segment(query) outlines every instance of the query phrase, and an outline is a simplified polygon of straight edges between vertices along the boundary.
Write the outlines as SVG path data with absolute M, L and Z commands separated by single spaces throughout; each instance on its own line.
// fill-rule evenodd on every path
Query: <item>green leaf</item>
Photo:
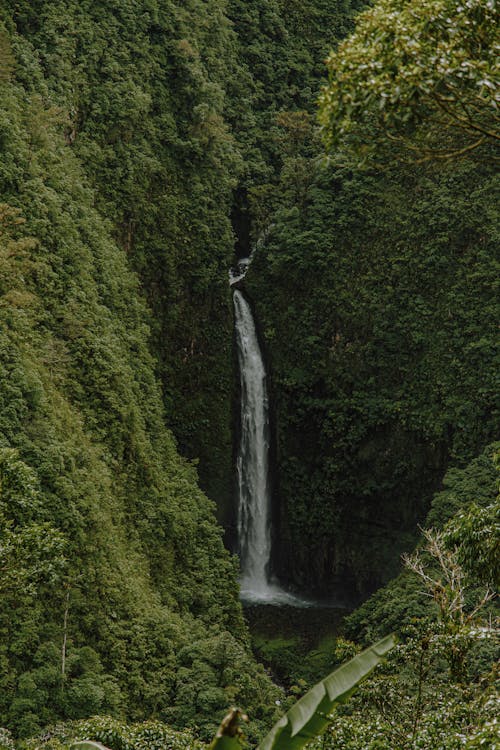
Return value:
M 86 740 L 87 741 L 82 741 L 74 743 L 70 745 L 70 750 L 110 750 L 102 744 L 94 741 L 90 741 Z
M 323 733 L 330 723 L 329 715 L 336 704 L 345 701 L 352 693 L 363 679 L 378 665 L 385 655 L 395 644 L 395 636 L 389 635 L 340 667 L 318 683 L 289 710 L 275 725 L 259 746 L 257 750 L 298 750 Z

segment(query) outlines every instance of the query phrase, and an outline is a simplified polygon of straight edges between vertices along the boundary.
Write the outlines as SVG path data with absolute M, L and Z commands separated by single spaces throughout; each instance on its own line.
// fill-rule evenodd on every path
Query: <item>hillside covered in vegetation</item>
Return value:
M 75 739 L 95 739 L 115 750 L 203 748 L 230 705 L 240 705 L 252 718 L 245 732 L 251 746 L 322 673 L 394 630 L 401 643 L 351 705 L 340 710 L 321 747 L 337 750 L 449 750 L 494 747 L 494 590 L 498 585 L 498 302 L 498 127 L 495 94 L 498 82 L 498 14 L 491 0 L 380 0 L 254 0 L 4 0 L 0 5 L 0 728 L 0 748 L 61 750 Z M 256 659 L 238 595 L 234 487 L 238 400 L 229 267 L 251 255 L 243 287 L 256 317 L 269 380 L 273 493 L 273 574 L 300 594 L 360 602 L 328 656 L 309 653 L 302 666 L 295 654 L 274 652 L 271 675 Z M 401 555 L 420 548 L 401 574 Z
M 251 658 L 237 594 L 236 566 L 224 548 L 212 504 L 200 490 L 195 467 L 179 455 L 167 422 L 190 424 L 184 408 L 203 424 L 218 399 L 212 390 L 203 407 L 184 402 L 179 388 L 205 387 L 185 358 L 199 361 L 197 328 L 204 327 L 205 342 L 223 341 L 210 355 L 223 367 L 231 346 L 225 282 L 231 245 L 228 199 L 236 150 L 221 119 L 222 98 L 216 78 L 208 80 L 201 54 L 213 61 L 225 57 L 224 24 L 218 24 L 217 7 L 199 4 L 188 14 L 180 7 L 144 8 L 134 3 L 85 4 L 76 3 L 2 4 L 1 67 L 0 253 L 1 261 L 1 429 L 0 482 L 1 556 L 0 723 L 27 737 L 57 719 L 108 713 L 130 718 L 160 717 L 180 726 L 208 724 L 210 734 L 229 701 L 275 707 L 273 698 L 280 694 Z M 152 316 L 143 290 L 161 283 Z M 213 135 L 198 125 L 205 116 L 213 125 Z M 165 379 L 165 409 L 157 374 Z M 205 365 L 207 377 L 217 379 L 217 370 Z M 145 269 L 142 285 L 135 273 Z M 221 380 L 231 376 L 228 364 Z

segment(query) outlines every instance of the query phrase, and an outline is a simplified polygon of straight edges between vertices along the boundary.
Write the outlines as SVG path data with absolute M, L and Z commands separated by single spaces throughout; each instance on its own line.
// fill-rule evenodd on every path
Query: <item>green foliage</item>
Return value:
M 14 750 L 15 744 L 11 734 L 9 730 L 0 727 L 0 746 L 1 750 Z
M 484 631 L 486 637 L 495 635 L 491 626 L 476 630 L 487 604 L 495 598 L 495 593 L 487 588 L 480 588 L 475 580 L 472 586 L 459 563 L 457 550 L 450 550 L 445 547 L 443 533 L 424 529 L 423 534 L 426 545 L 411 556 L 405 555 L 403 559 L 407 568 L 417 575 L 435 605 L 444 646 L 443 651 L 449 666 L 450 680 L 456 683 L 465 683 L 467 679 L 467 657 L 473 643 L 473 637 Z
M 209 747 L 209 750 L 238 750 L 241 746 L 242 731 L 240 723 L 248 718 L 239 708 L 232 708 L 224 718 L 219 727 L 214 738 Z
M 279 750 L 279 748 L 301 748 L 310 743 L 313 739 L 322 735 L 332 720 L 331 713 L 335 707 L 347 700 L 362 680 L 368 676 L 395 644 L 393 636 L 389 636 L 356 656 L 318 683 L 297 702 L 290 709 L 275 725 L 258 746 L 258 750 Z M 242 732 L 239 723 L 243 717 L 240 709 L 232 709 L 222 721 L 209 750 L 238 750 L 241 746 L 240 740 Z
M 484 741 L 483 747 L 496 747 L 487 743 L 497 740 L 497 729 L 494 715 L 498 708 L 494 699 L 485 704 L 477 695 L 477 691 L 465 690 L 450 691 L 446 686 L 436 682 L 428 686 L 429 694 L 434 689 L 438 697 L 426 703 L 425 710 L 420 719 L 417 733 L 412 736 L 416 696 L 402 692 L 402 687 L 396 688 L 397 681 L 382 677 L 379 684 L 367 686 L 360 696 L 364 701 L 364 710 L 359 702 L 352 713 L 336 720 L 322 745 L 327 750 L 387 750 L 409 750 L 414 747 L 420 750 L 458 750 L 462 748 L 479 747 L 480 738 Z M 315 750 L 321 746 L 312 744 L 310 748 Z M 471 701 L 471 692 L 476 694 Z
M 321 67 L 333 33 L 341 37 L 350 27 L 358 2 L 253 3 L 193 0 L 187 8 L 183 2 L 148 2 L 144 8 L 129 0 L 112 10 L 59 0 L 48 5 L 9 1 L 1 8 L 16 59 L 16 81 L 26 103 L 38 110 L 30 116 L 40 173 L 30 181 L 31 194 L 16 198 L 21 154 L 5 160 L 5 198 L 34 214 L 46 205 L 52 208 L 38 224 L 52 240 L 65 237 L 67 257 L 49 272 L 74 287 L 73 249 L 84 255 L 87 238 L 96 253 L 103 234 L 126 252 L 128 263 L 138 272 L 153 315 L 136 310 L 140 325 L 150 325 L 167 418 L 184 455 L 198 460 L 200 482 L 217 504 L 220 519 L 231 516 L 231 393 L 233 387 L 231 349 L 231 308 L 226 279 L 234 243 L 229 218 L 232 208 L 237 229 L 246 221 L 250 196 L 269 195 L 274 202 L 278 170 L 290 147 L 286 134 L 301 111 L 313 108 Z M 78 356 L 73 365 L 91 377 L 83 400 L 83 386 L 76 395 L 87 404 L 87 420 L 106 432 L 105 416 L 110 408 L 124 426 L 136 427 L 143 415 L 136 408 L 124 411 L 123 366 L 109 335 L 89 338 L 89 322 L 97 330 L 99 318 L 88 309 L 80 316 L 84 293 L 74 289 L 72 308 L 59 322 L 60 333 L 71 336 L 70 348 L 56 340 L 49 343 L 55 372 L 66 357 Z M 113 301 L 110 317 L 131 315 L 123 300 L 135 299 L 134 281 L 117 288 L 121 275 L 118 266 L 107 272 L 102 260 L 95 275 L 106 305 Z M 150 472 L 143 441 L 131 442 L 125 435 L 113 435 L 118 454 L 131 456 Z M 110 372 L 123 389 L 115 398 L 97 399 L 89 393 L 105 382 Z M 132 370 L 142 386 L 143 374 L 138 372 L 142 344 L 129 337 Z M 254 223 L 253 234 L 265 224 L 268 208 L 255 199 Z M 50 196 L 37 190 L 49 173 Z M 97 379 L 87 361 L 91 356 L 99 370 Z M 60 181 L 53 173 L 57 162 L 65 179 Z M 66 236 L 80 233 L 80 243 L 67 241 Z M 98 215 L 79 210 L 82 201 Z M 80 194 L 68 202 L 69 187 Z M 57 161 L 48 157 L 57 142 Z M 49 227 L 55 216 L 64 217 L 56 226 Z M 153 499 L 145 518 L 155 513 Z M 80 338 L 88 338 L 78 352 Z
M 248 214 L 248 190 L 272 188 L 285 146 L 276 120 L 279 110 L 312 109 L 324 57 L 333 35 L 342 36 L 350 27 L 357 2 L 315 0 L 306 4 L 260 1 L 250 5 L 239 0 L 193 0 L 188 4 L 174 0 L 149 0 L 144 7 L 130 0 L 112 8 L 58 0 L 47 5 L 7 0 L 1 12 L 12 35 L 9 43 L 17 57 L 16 76 L 25 91 L 50 103 L 52 121 L 76 158 L 94 192 L 94 204 L 109 224 L 113 236 L 138 274 L 153 314 L 149 319 L 168 421 L 185 456 L 198 459 L 201 484 L 218 504 L 220 517 L 229 517 L 232 498 L 231 465 L 232 316 L 227 279 L 234 241 L 229 215 L 240 230 Z M 47 137 L 42 122 L 36 137 Z
M 227 631 L 188 643 L 178 654 L 179 666 L 172 705 L 162 711 L 161 717 L 170 723 L 195 730 L 207 742 L 215 733 L 217 728 L 217 718 L 230 705 L 242 705 L 252 718 L 249 728 L 249 738 L 255 740 L 278 714 L 277 706 L 283 699 L 283 691 L 270 682 L 262 667 L 256 665 L 247 652 Z
M 158 721 L 150 721 L 125 727 L 124 725 L 105 718 L 95 718 L 74 725 L 72 731 L 74 736 L 86 737 L 96 739 L 104 743 L 113 750 L 201 750 L 204 746 L 193 738 L 188 731 L 177 732 Z
M 210 746 L 210 750 L 238 750 L 242 747 L 239 741 L 233 737 L 223 736 L 216 736 Z
M 304 696 L 282 717 L 259 745 L 259 750 L 279 750 L 284 747 L 293 750 L 304 747 L 312 738 L 323 734 L 330 723 L 329 715 L 335 706 L 347 699 L 358 685 L 380 662 L 385 655 L 395 644 L 394 636 L 389 636 L 351 659 L 315 686 Z
M 83 746 L 84 742 L 97 742 L 112 750 L 202 750 L 205 746 L 193 738 L 189 732 L 185 731 L 179 732 L 158 721 L 149 721 L 128 725 L 121 721 L 107 716 L 96 716 L 80 721 L 75 721 L 52 727 L 40 737 L 31 739 L 23 744 L 23 750 L 34 750 L 39 747 L 48 750 L 56 750 Z
M 499 532 L 500 510 L 498 501 L 494 504 L 480 510 L 474 503 L 467 512 L 461 512 L 453 521 L 447 530 L 446 538 L 449 545 L 459 545 L 461 564 L 477 579 L 490 584 L 498 586 L 499 582 Z
M 457 513 L 446 527 L 444 538 L 447 545 L 457 551 L 458 559 L 465 570 L 473 579 L 498 590 L 500 582 L 500 496 L 496 495 L 495 502 L 481 507 L 475 501 Z M 498 444 L 495 445 L 494 461 L 498 470 Z
M 268 0 L 249 3 L 244 0 L 229 0 L 228 13 L 237 34 L 237 58 L 239 65 L 235 77 L 228 81 L 228 100 L 227 115 L 244 158 L 243 170 L 235 195 L 232 215 L 237 235 L 237 252 L 247 256 L 266 230 L 280 196 L 279 175 L 297 143 L 297 130 L 288 138 L 287 123 L 308 120 L 314 109 L 323 71 L 323 62 L 334 40 L 340 39 L 352 28 L 354 15 L 364 2 L 360 0 Z M 301 150 L 311 155 L 310 143 L 301 143 Z
M 493 712 L 497 709 L 497 705 L 494 696 L 490 696 L 490 706 L 492 713 L 491 717 L 482 720 L 481 724 L 477 726 L 471 735 L 466 739 L 465 750 L 477 750 L 485 747 L 489 747 L 493 750 L 497 750 L 498 744 L 498 721 Z
M 356 653 L 354 645 L 340 637 L 329 635 L 322 638 L 313 646 L 298 635 L 286 637 L 282 636 L 271 637 L 265 634 L 252 634 L 252 645 L 257 658 L 269 668 L 280 684 L 284 684 L 290 693 L 297 696 L 303 694 L 308 687 L 315 683 L 320 675 L 329 673 L 336 666 L 352 656 Z
M 408 567 L 417 574 L 437 606 L 438 622 L 427 616 L 402 629 L 402 643 L 390 656 L 379 677 L 371 682 L 343 715 L 333 723 L 326 747 L 351 749 L 389 747 L 401 750 L 416 748 L 427 750 L 438 747 L 447 750 L 463 747 L 479 747 L 481 741 L 487 745 L 497 732 L 496 721 L 498 696 L 495 690 L 498 631 L 486 609 L 490 593 L 478 602 L 478 578 L 468 579 L 458 562 L 458 550 L 447 551 L 443 543 L 444 535 L 426 531 L 425 535 L 429 556 L 424 560 L 422 552 L 408 561 Z
M 487 446 L 482 453 L 471 461 L 463 468 L 450 468 L 445 475 L 442 482 L 442 489 L 434 495 L 426 521 L 426 527 L 442 528 L 451 520 L 454 524 L 457 517 L 473 503 L 483 509 L 493 504 L 497 495 L 498 479 L 498 473 L 496 469 L 496 455 L 499 449 L 499 443 L 495 442 Z
M 201 478 L 213 497 L 228 503 L 231 452 L 229 391 L 231 387 L 231 317 L 226 279 L 233 243 L 229 217 L 231 196 L 241 160 L 224 118 L 226 65 L 232 67 L 235 36 L 224 13 L 225 2 L 194 0 L 187 9 L 179 2 L 148 2 L 144 8 L 129 0 L 116 8 L 85 6 L 75 0 L 35 8 L 33 4 L 5 3 L 4 14 L 16 30 L 11 43 L 20 60 L 16 74 L 27 90 L 48 98 L 60 117 L 60 130 L 93 188 L 95 204 L 108 223 L 114 238 L 127 255 L 131 266 L 139 273 L 153 313 L 148 322 L 152 325 L 168 419 L 186 456 L 199 458 Z M 219 434 L 220 448 L 213 446 L 212 434 Z
M 390 140 L 398 142 L 417 158 L 448 158 L 467 153 L 489 142 L 496 143 L 500 138 L 497 113 L 498 55 L 498 14 L 494 3 L 489 0 L 422 0 L 417 6 L 406 0 L 381 0 L 357 19 L 356 30 L 327 61 L 329 81 L 322 91 L 320 103 L 320 118 L 329 150 L 345 147 L 359 159 L 365 159 Z
M 388 177 L 317 169 L 319 146 L 310 115 L 319 81 L 321 59 L 333 39 L 349 30 L 358 2 L 254 2 L 211 0 L 94 3 L 5 1 L 0 10 L 0 560 L 0 722 L 26 738 L 49 723 L 106 711 L 121 719 L 95 719 L 97 742 L 113 731 L 117 745 L 194 747 L 192 739 L 156 723 L 133 730 L 120 722 L 152 716 L 209 736 L 214 730 L 214 716 L 236 700 L 253 714 L 252 740 L 275 718 L 277 689 L 251 659 L 237 595 L 235 562 L 224 552 L 212 505 L 198 488 L 195 467 L 179 457 L 167 420 L 186 456 L 200 459 L 200 478 L 225 516 L 230 498 L 231 314 L 225 273 L 232 253 L 231 209 L 243 251 L 262 233 L 252 286 L 271 354 L 277 417 L 281 504 L 281 562 L 298 584 L 322 586 L 344 577 L 347 589 L 370 590 L 393 571 L 398 552 L 407 547 L 450 458 L 463 464 L 493 438 L 494 268 L 490 251 L 495 242 L 493 174 L 489 166 L 404 171 Z M 464 553 L 492 522 L 474 513 L 461 533 Z M 392 618 L 409 617 L 410 605 L 386 601 Z M 69 733 L 49 740 L 60 750 Z M 485 576 L 492 557 L 478 561 Z
M 294 683 L 296 674 L 301 676 L 306 669 L 304 661 L 305 658 L 301 648 L 300 635 L 285 637 L 279 635 L 275 637 L 270 637 L 266 634 L 261 635 L 257 634 L 252 636 L 252 645 L 260 661 L 269 666 L 278 679 Z
M 39 647 L 33 657 L 33 667 L 20 676 L 15 697 L 10 707 L 10 719 L 18 734 L 22 736 L 29 736 L 40 730 L 44 725 L 62 716 L 69 718 L 85 717 L 99 711 L 120 710 L 122 698 L 116 679 L 105 673 L 99 655 L 91 647 L 69 648 L 63 674 L 59 644 L 48 642 Z
M 364 633 L 371 638 L 377 624 L 406 613 L 406 626 L 400 621 L 401 644 L 392 652 L 377 678 L 364 686 L 348 708 L 334 721 L 324 746 L 333 750 L 372 750 L 389 747 L 399 750 L 412 748 L 454 750 L 463 747 L 493 747 L 498 735 L 497 722 L 498 704 L 496 664 L 498 652 L 498 632 L 495 616 L 498 612 L 491 603 L 491 591 L 484 596 L 484 584 L 490 583 L 489 577 L 484 578 L 482 565 L 463 570 L 459 562 L 475 555 L 481 560 L 483 541 L 482 537 L 448 537 L 448 528 L 454 528 L 456 515 L 442 533 L 425 531 L 426 547 L 409 561 L 409 567 L 418 577 L 408 571 L 378 593 L 349 618 L 350 630 L 365 628 Z M 433 511 L 443 514 L 455 503 L 455 508 L 466 505 L 471 496 L 480 497 L 484 509 L 488 510 L 493 489 L 491 479 L 495 474 L 494 457 L 498 447 L 495 443 L 463 471 L 451 470 L 445 480 L 446 490 L 436 494 Z M 422 587 L 427 590 L 428 600 L 435 606 L 420 609 L 420 617 L 415 617 L 425 597 Z M 418 582 L 418 590 L 408 589 L 404 585 L 413 578 Z
M 305 692 L 323 676 L 330 673 L 335 667 L 356 653 L 339 635 L 343 630 L 343 623 L 346 613 L 344 609 L 322 608 L 298 608 L 258 606 L 245 611 L 251 634 L 252 649 L 259 661 L 263 663 L 273 676 L 276 682 L 284 687 L 286 691 L 297 698 Z
M 3 25 L 0 22 L 0 85 L 4 82 L 10 79 L 15 63 L 15 59 L 13 55 L 9 38 Z

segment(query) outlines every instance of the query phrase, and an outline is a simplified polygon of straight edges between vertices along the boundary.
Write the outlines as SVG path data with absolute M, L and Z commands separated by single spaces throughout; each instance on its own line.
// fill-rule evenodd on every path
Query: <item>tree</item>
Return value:
M 500 493 L 493 502 L 483 507 L 474 502 L 457 513 L 446 527 L 443 539 L 447 547 L 455 551 L 458 561 L 469 576 L 486 585 L 498 589 L 500 584 Z M 500 451 L 496 450 L 494 457 L 495 465 L 499 466 Z
M 329 80 L 320 97 L 320 117 L 327 149 L 345 148 L 362 161 L 391 142 L 396 142 L 413 160 L 446 159 L 459 156 L 499 142 L 498 87 L 498 15 L 494 0 L 422 0 L 417 3 L 406 0 L 382 0 L 360 16 L 355 32 L 327 60 Z
M 449 663 L 451 679 L 458 682 L 466 680 L 466 655 L 472 644 L 471 631 L 477 623 L 477 616 L 487 603 L 495 598 L 496 594 L 488 586 L 478 594 L 473 591 L 474 603 L 470 604 L 471 595 L 468 591 L 466 575 L 458 560 L 458 549 L 446 549 L 443 533 L 425 529 L 423 533 L 425 541 L 424 551 L 430 555 L 432 563 L 437 563 L 437 571 L 423 558 L 421 550 L 412 555 L 404 555 L 403 559 L 406 566 L 420 578 L 437 606 L 445 640 L 447 647 L 445 651 Z

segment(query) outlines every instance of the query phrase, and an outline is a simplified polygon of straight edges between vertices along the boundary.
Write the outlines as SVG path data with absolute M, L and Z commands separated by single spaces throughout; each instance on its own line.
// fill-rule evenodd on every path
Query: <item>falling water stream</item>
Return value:
M 271 496 L 269 454 L 270 443 L 269 404 L 266 370 L 258 339 L 251 307 L 241 291 L 235 290 L 234 297 L 236 340 L 240 375 L 241 407 L 240 415 L 241 419 L 240 440 L 237 462 L 238 514 L 238 537 L 241 566 L 240 590 L 242 600 L 251 603 L 287 604 L 293 606 L 309 606 L 307 602 L 283 590 L 270 576 L 271 548 Z
M 237 290 L 234 295 L 235 319 L 241 393 L 241 433 L 237 464 L 238 501 L 238 534 L 242 574 L 242 589 L 265 596 L 269 581 L 268 573 L 271 553 L 270 497 L 269 476 L 269 408 L 265 368 L 258 341 L 251 309 L 241 292 Z

